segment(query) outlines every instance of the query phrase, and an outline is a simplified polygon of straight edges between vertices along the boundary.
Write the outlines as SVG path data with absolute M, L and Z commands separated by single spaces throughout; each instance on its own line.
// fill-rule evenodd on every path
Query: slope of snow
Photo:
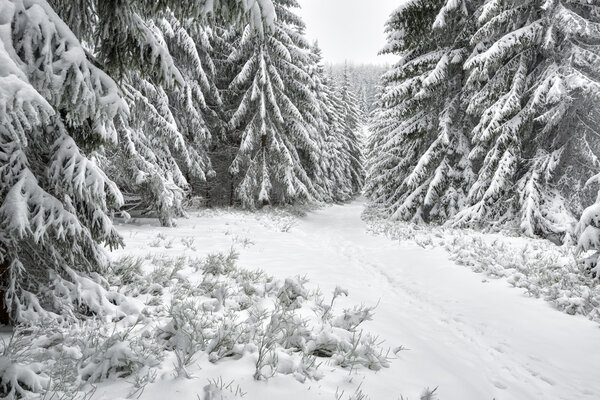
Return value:
M 246 359 L 215 365 L 199 361 L 200 367 L 192 380 L 164 377 L 148 387 L 139 398 L 150 399 L 178 398 L 195 400 L 209 380 L 219 377 L 228 382 L 235 379 L 249 399 L 334 399 L 336 390 L 345 390 L 344 399 L 358 387 L 372 399 L 418 398 L 425 387 L 437 387 L 438 399 L 516 399 L 597 399 L 600 389 L 597 372 L 600 368 L 600 331 L 597 324 L 579 316 L 570 316 L 556 311 L 545 301 L 528 297 L 502 280 L 487 281 L 484 277 L 452 262 L 442 248 L 425 249 L 412 242 L 398 242 L 367 234 L 365 224 L 360 217 L 364 205 L 360 200 L 347 205 L 324 208 L 296 220 L 276 213 L 212 212 L 196 212 L 187 220 L 179 220 L 179 228 L 161 228 L 152 220 L 141 220 L 137 224 L 117 226 L 127 242 L 127 249 L 115 252 L 112 256 L 157 254 L 174 255 L 204 255 L 236 247 L 240 253 L 239 265 L 249 268 L 260 268 L 278 278 L 305 275 L 327 295 L 340 285 L 351 294 L 340 303 L 378 305 L 374 320 L 366 323 L 363 328 L 378 335 L 391 348 L 404 347 L 388 368 L 377 372 L 359 370 L 357 374 L 322 366 L 325 375 L 322 380 L 299 383 L 288 377 L 276 377 L 266 382 L 253 382 L 252 367 Z M 124 394 L 125 383 L 100 385 L 94 398 L 113 399 Z M 183 245 L 191 240 L 194 246 Z

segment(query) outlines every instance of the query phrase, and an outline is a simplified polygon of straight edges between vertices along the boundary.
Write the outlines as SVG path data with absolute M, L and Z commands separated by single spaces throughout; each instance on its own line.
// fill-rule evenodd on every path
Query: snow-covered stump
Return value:
M 579 236 L 576 253 L 578 256 L 595 250 L 595 253 L 586 257 L 582 261 L 585 266 L 593 275 L 598 276 L 600 272 L 598 265 L 598 261 L 600 258 L 600 203 L 597 203 L 584 210 L 577 228 L 577 232 Z

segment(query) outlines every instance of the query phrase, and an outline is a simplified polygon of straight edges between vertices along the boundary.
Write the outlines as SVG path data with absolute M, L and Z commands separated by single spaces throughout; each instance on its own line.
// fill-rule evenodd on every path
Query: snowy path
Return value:
M 396 399 L 401 395 L 416 399 L 424 387 L 437 387 L 440 400 L 600 399 L 600 381 L 597 376 L 600 366 L 600 328 L 583 317 L 569 316 L 554 310 L 543 300 L 529 298 L 503 281 L 484 281 L 483 277 L 451 262 L 443 249 L 424 249 L 413 243 L 400 243 L 367 234 L 365 223 L 359 218 L 364 206 L 360 200 L 348 205 L 330 207 L 310 214 L 287 232 L 280 232 L 248 214 L 225 213 L 216 216 L 196 217 L 181 222 L 179 229 L 154 228 L 150 230 L 124 226 L 122 231 L 130 248 L 140 246 L 159 231 L 176 238 L 194 235 L 199 253 L 206 253 L 229 248 L 232 242 L 223 239 L 222 233 L 238 243 L 248 238 L 254 244 L 240 248 L 240 265 L 258 267 L 278 277 L 305 275 L 327 295 L 338 285 L 350 291 L 349 305 L 362 302 L 368 305 L 379 303 L 374 320 L 365 324 L 365 329 L 377 334 L 392 348 L 402 345 L 410 350 L 401 352 L 390 368 L 377 373 L 365 372 L 362 389 L 373 400 Z M 334 398 L 323 394 L 344 386 L 344 380 L 325 379 L 298 398 Z M 260 397 L 278 399 L 287 389 L 263 390 Z M 182 250 L 174 246 L 165 253 L 181 254 Z

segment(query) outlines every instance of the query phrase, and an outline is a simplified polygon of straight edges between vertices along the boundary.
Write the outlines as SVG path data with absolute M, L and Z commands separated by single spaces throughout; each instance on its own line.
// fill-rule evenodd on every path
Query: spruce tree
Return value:
M 230 120 L 230 128 L 239 145 L 239 150 L 229 169 L 232 175 L 239 177 L 240 183 L 235 192 L 244 206 L 251 207 L 304 199 L 309 200 L 319 199 L 319 192 L 313 184 L 302 161 L 311 159 L 318 149 L 309 129 L 308 115 L 301 112 L 303 97 L 310 94 L 310 77 L 297 64 L 297 60 L 305 58 L 303 46 L 304 39 L 298 31 L 303 22 L 289 9 L 298 5 L 294 0 L 275 2 L 277 18 L 272 27 L 257 28 L 249 25 L 245 27 L 229 61 L 242 67 L 228 88 L 237 95 L 236 106 Z
M 548 237 L 562 236 L 570 227 L 574 213 L 580 212 L 584 185 L 590 176 L 588 167 L 581 167 L 581 161 L 598 172 L 598 111 L 595 105 L 599 98 L 600 78 L 597 67 L 600 53 L 594 44 L 600 40 L 598 25 L 599 6 L 586 1 L 547 1 L 510 2 L 486 1 L 477 12 L 477 30 L 470 40 L 475 50 L 464 66 L 469 75 L 465 85 L 470 98 L 467 110 L 477 122 L 471 134 L 474 145 L 470 158 L 480 166 L 477 178 L 469 193 L 470 207 L 464 210 L 456 221 L 461 224 L 482 222 L 504 223 L 516 220 L 523 233 Z
M 319 189 L 322 200 L 329 201 L 334 200 L 336 191 L 335 166 L 335 150 L 331 145 L 331 129 L 334 117 L 330 102 L 331 93 L 323 67 L 321 50 L 315 41 L 307 53 L 308 57 L 304 63 L 310 79 L 310 96 L 306 97 L 311 101 L 306 101 L 302 111 L 308 114 L 311 122 L 309 127 L 311 135 L 317 144 L 320 152 L 313 152 L 313 159 L 305 161 L 309 175 L 315 186 Z
M 311 76 L 314 83 L 314 90 L 317 102 L 313 108 L 319 112 L 318 118 L 317 133 L 322 137 L 321 152 L 319 156 L 321 163 L 319 172 L 315 174 L 315 179 L 319 181 L 321 186 L 327 190 L 327 199 L 337 201 L 345 201 L 349 199 L 355 194 L 351 179 L 351 159 L 344 138 L 344 129 L 343 116 L 344 108 L 341 104 L 341 100 L 332 83 L 333 79 L 326 74 L 322 62 L 321 50 L 315 42 L 311 50 L 314 65 Z
M 115 143 L 118 137 L 115 120 L 126 115 L 127 107 L 115 82 L 88 60 L 85 50 L 72 32 L 45 1 L 1 0 L 2 26 L 0 40 L 0 116 L 3 122 L 0 128 L 0 252 L 2 308 L 16 321 L 30 321 L 51 316 L 52 312 L 71 313 L 77 306 L 95 311 L 83 292 L 88 285 L 83 283 L 80 273 L 89 274 L 100 270 L 106 260 L 99 243 L 112 247 L 122 243 L 109 218 L 109 208 L 121 206 L 123 199 L 116 186 L 98 166 L 97 155 L 104 145 Z
M 215 68 L 214 82 L 221 100 L 221 106 L 215 108 L 216 118 L 210 124 L 212 138 L 208 152 L 215 174 L 203 184 L 195 184 L 194 188 L 206 201 L 210 205 L 224 205 L 233 206 L 237 200 L 235 191 L 240 179 L 229 172 L 229 168 L 237 153 L 239 143 L 235 137 L 230 134 L 229 120 L 236 107 L 237 93 L 229 90 L 229 86 L 239 71 L 239 66 L 233 65 L 228 58 L 233 54 L 240 37 L 240 28 L 233 26 L 216 25 L 212 27 L 213 33 L 210 37 L 210 55 Z
M 462 127 L 462 63 L 469 51 L 465 47 L 468 42 L 468 11 L 461 2 L 453 2 L 453 7 L 445 6 L 442 1 L 431 0 L 406 3 L 393 14 L 387 25 L 388 44 L 383 52 L 397 54 L 402 57 L 394 68 L 383 77 L 383 86 L 379 102 L 380 109 L 376 112 L 372 126 L 373 134 L 369 147 L 369 175 L 366 193 L 373 202 L 382 206 L 393 218 L 418 221 L 444 221 L 456 214 L 464 202 L 465 192 L 471 178 L 471 165 L 465 157 L 469 150 L 469 142 Z
M 190 191 L 190 180 L 194 178 L 203 181 L 213 173 L 207 151 L 211 138 L 210 128 L 207 118 L 216 118 L 210 106 L 216 107 L 220 105 L 220 98 L 213 81 L 214 67 L 210 58 L 209 31 L 191 19 L 179 21 L 169 9 L 163 16 L 148 24 L 155 27 L 154 33 L 157 44 L 170 59 L 174 81 L 163 81 L 153 78 L 157 74 L 143 75 L 140 71 L 132 70 L 123 77 L 123 85 L 130 100 L 131 118 L 123 126 L 123 137 L 120 144 L 107 158 L 107 169 L 123 190 L 133 198 L 141 196 L 141 202 L 136 208 L 155 209 L 161 222 L 165 226 L 172 225 L 174 216 L 184 214 L 182 203 L 185 194 Z
M 342 130 L 339 136 L 342 146 L 342 157 L 345 161 L 346 165 L 346 174 L 351 186 L 351 193 L 359 193 L 362 189 L 364 182 L 364 172 L 362 158 L 363 136 L 362 132 L 364 119 L 360 109 L 358 100 L 351 85 L 348 68 L 346 66 L 341 83 L 337 92 L 338 99 L 337 100 L 338 113 L 341 120 Z

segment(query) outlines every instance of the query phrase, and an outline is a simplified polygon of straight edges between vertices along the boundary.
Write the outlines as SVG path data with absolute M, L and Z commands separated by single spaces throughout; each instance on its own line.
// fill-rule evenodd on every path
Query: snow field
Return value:
M 225 252 L 236 242 L 240 254 L 239 265 L 251 268 L 258 267 L 280 279 L 301 274 L 309 279 L 308 287 L 329 295 L 338 286 L 348 290 L 350 297 L 339 297 L 339 307 L 348 308 L 357 303 L 376 307 L 373 320 L 363 324 L 365 330 L 379 337 L 392 351 L 402 349 L 386 368 L 377 372 L 359 371 L 349 375 L 347 371 L 327 372 L 322 380 L 298 385 L 296 381 L 285 394 L 285 398 L 331 398 L 339 388 L 348 396 L 358 388 L 371 399 L 420 398 L 424 388 L 435 388 L 439 399 L 595 399 L 600 390 L 594 371 L 600 366 L 600 358 L 596 350 L 600 332 L 596 324 L 580 316 L 571 316 L 558 312 L 547 302 L 533 298 L 523 291 L 513 289 L 506 279 L 491 280 L 451 261 L 444 247 L 431 246 L 440 238 L 438 233 L 412 235 L 414 239 L 393 240 L 367 233 L 367 225 L 361 218 L 364 203 L 358 201 L 349 205 L 325 208 L 298 219 L 283 215 L 216 212 L 203 212 L 187 220 L 180 220 L 179 228 L 171 230 L 150 226 L 124 229 L 130 253 L 134 249 L 179 254 L 190 250 L 177 249 L 177 242 L 186 237 L 194 237 L 197 251 L 204 253 Z M 241 384 L 248 393 L 247 398 L 282 398 L 281 391 L 290 378 L 277 376 L 266 382 Z M 156 236 L 155 228 L 168 233 L 174 243 L 171 249 L 143 247 L 143 243 Z M 501 235 L 479 235 L 483 242 L 495 242 Z M 505 242 L 521 246 L 527 240 L 504 237 Z M 233 379 L 237 371 L 222 371 L 223 380 Z M 252 374 L 247 367 L 241 375 L 247 378 Z
M 367 231 L 392 232 L 362 220 L 363 201 L 346 205 L 329 207 L 300 216 L 278 210 L 255 213 L 221 210 L 192 212 L 189 219 L 180 219 L 176 228 L 160 228 L 158 221 L 141 219 L 117 226 L 128 247 L 112 253 L 113 267 L 104 278 L 122 296 L 118 310 L 131 310 L 107 320 L 33 327 L 14 338 L 13 353 L 4 355 L 18 380 L 25 391 L 51 385 L 50 396 L 70 398 L 119 399 L 340 399 L 420 399 L 425 388 L 435 389 L 437 399 L 596 399 L 600 389 L 595 373 L 600 365 L 600 357 L 596 350 L 600 333 L 597 324 L 581 316 L 571 316 L 553 309 L 552 305 L 513 288 L 507 279 L 490 280 L 450 260 L 442 233 L 424 230 L 398 231 L 407 236 L 397 241 Z M 525 240 L 480 234 L 481 243 L 505 242 L 522 245 Z M 482 254 L 484 246 L 472 254 Z

